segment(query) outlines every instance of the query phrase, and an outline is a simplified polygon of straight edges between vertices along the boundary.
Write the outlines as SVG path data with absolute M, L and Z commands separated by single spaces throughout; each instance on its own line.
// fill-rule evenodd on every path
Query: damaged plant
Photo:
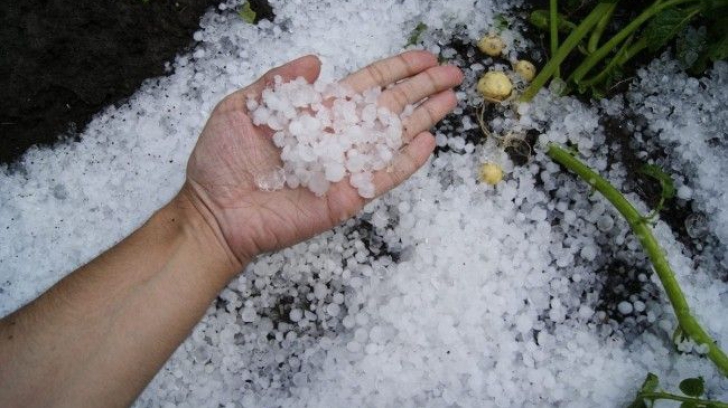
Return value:
M 678 36 L 683 42 L 690 41 L 691 46 L 683 47 L 685 52 L 679 53 L 684 65 L 696 71 L 704 70 L 710 62 L 728 58 L 728 0 L 655 0 L 642 9 L 634 18 L 618 29 L 609 38 L 605 38 L 608 28 L 615 23 L 613 19 L 620 0 L 602 0 L 578 24 L 568 21 L 566 16 L 559 13 L 557 1 L 551 0 L 549 10 L 538 10 L 531 13 L 530 21 L 534 26 L 550 33 L 551 56 L 548 62 L 521 96 L 521 101 L 530 101 L 552 78 L 564 82 L 555 88 L 562 93 L 572 91 L 600 96 L 604 95 L 607 88 L 620 78 L 624 64 L 645 52 L 656 53 Z M 563 63 L 576 49 L 583 54 L 583 58 L 577 61 L 576 67 L 564 80 L 560 79 Z M 699 19 L 706 29 L 689 36 L 685 33 L 688 26 Z M 558 37 L 559 31 L 567 36 L 560 45 Z
M 674 273 L 667 260 L 663 250 L 652 233 L 650 222 L 651 216 L 644 216 L 615 188 L 605 179 L 579 160 L 572 153 L 550 142 L 545 153 L 553 160 L 576 174 L 607 199 L 625 219 L 648 256 L 655 272 L 659 278 L 667 295 L 678 322 L 677 337 L 691 341 L 696 344 L 699 351 L 707 356 L 724 376 L 728 377 L 728 357 L 708 332 L 704 329 L 693 315 Z M 656 392 L 657 384 L 657 377 L 651 374 L 638 394 L 635 402 L 629 407 L 651 407 L 656 399 L 668 399 L 681 402 L 688 407 L 728 407 L 723 403 L 695 398 L 702 395 L 702 391 L 690 394 L 683 389 L 685 382 L 681 383 L 681 389 L 689 396 L 683 397 L 663 392 Z M 663 189 L 671 184 L 663 182 Z M 649 401 L 651 405 L 646 405 L 645 400 Z

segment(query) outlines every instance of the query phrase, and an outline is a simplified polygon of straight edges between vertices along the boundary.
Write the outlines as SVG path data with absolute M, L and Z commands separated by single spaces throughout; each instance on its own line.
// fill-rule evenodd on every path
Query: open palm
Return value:
M 248 97 L 258 98 L 263 90 L 273 83 L 275 76 L 281 76 L 285 81 L 301 76 L 312 82 L 319 76 L 320 62 L 315 56 L 305 56 L 270 71 L 253 84 L 226 97 L 215 108 L 200 137 L 187 165 L 187 182 L 183 191 L 212 215 L 214 225 L 232 253 L 241 261 L 248 260 L 260 253 L 292 245 L 331 228 L 357 213 L 367 203 L 346 180 L 333 184 L 324 197 L 318 197 L 306 188 L 261 191 L 254 180 L 281 166 L 279 149 L 273 144 L 271 129 L 253 125 L 246 107 Z M 434 137 L 426 131 L 456 106 L 456 98 L 451 88 L 463 81 L 460 70 L 451 66 L 438 66 L 435 55 L 422 51 L 411 51 L 375 63 L 346 77 L 342 83 L 358 92 L 377 86 L 385 87 L 395 83 L 380 96 L 379 104 L 398 114 L 408 105 L 423 101 L 403 123 L 405 144 L 389 168 L 375 173 L 373 179 L 377 196 L 398 185 L 425 163 L 435 146 Z

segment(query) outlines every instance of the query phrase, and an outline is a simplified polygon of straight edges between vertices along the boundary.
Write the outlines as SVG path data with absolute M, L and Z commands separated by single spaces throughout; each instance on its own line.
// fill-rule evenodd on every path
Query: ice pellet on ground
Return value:
M 622 301 L 617 306 L 620 313 L 624 315 L 627 315 L 633 312 L 633 304 L 627 301 Z

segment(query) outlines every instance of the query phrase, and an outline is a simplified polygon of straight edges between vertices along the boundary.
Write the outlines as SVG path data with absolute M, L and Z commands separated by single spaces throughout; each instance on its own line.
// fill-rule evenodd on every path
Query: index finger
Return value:
M 350 75 L 340 82 L 357 93 L 359 93 L 376 86 L 385 87 L 391 84 L 419 73 L 438 64 L 437 57 L 431 53 L 426 51 L 415 50 L 403 53 L 396 56 L 381 60 L 369 65 Z

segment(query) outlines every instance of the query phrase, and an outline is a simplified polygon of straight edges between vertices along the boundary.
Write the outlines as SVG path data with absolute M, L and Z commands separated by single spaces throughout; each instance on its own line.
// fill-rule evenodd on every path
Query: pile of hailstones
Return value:
M 358 94 L 338 84 L 308 83 L 303 77 L 284 83 L 280 77 L 276 77 L 273 86 L 263 91 L 260 101 L 249 99 L 246 104 L 256 126 L 265 125 L 274 131 L 273 142 L 280 149 L 282 166 L 255 178 L 256 185 L 263 190 L 277 190 L 287 186 L 291 188 L 306 187 L 318 196 L 323 196 L 332 184 L 340 181 L 349 176 L 349 182 L 363 198 L 372 198 L 376 194 L 372 177 L 374 172 L 387 168 L 402 144 L 402 119 L 411 113 L 412 107 L 408 107 L 400 116 L 376 104 L 382 92 L 381 88 L 373 88 Z

